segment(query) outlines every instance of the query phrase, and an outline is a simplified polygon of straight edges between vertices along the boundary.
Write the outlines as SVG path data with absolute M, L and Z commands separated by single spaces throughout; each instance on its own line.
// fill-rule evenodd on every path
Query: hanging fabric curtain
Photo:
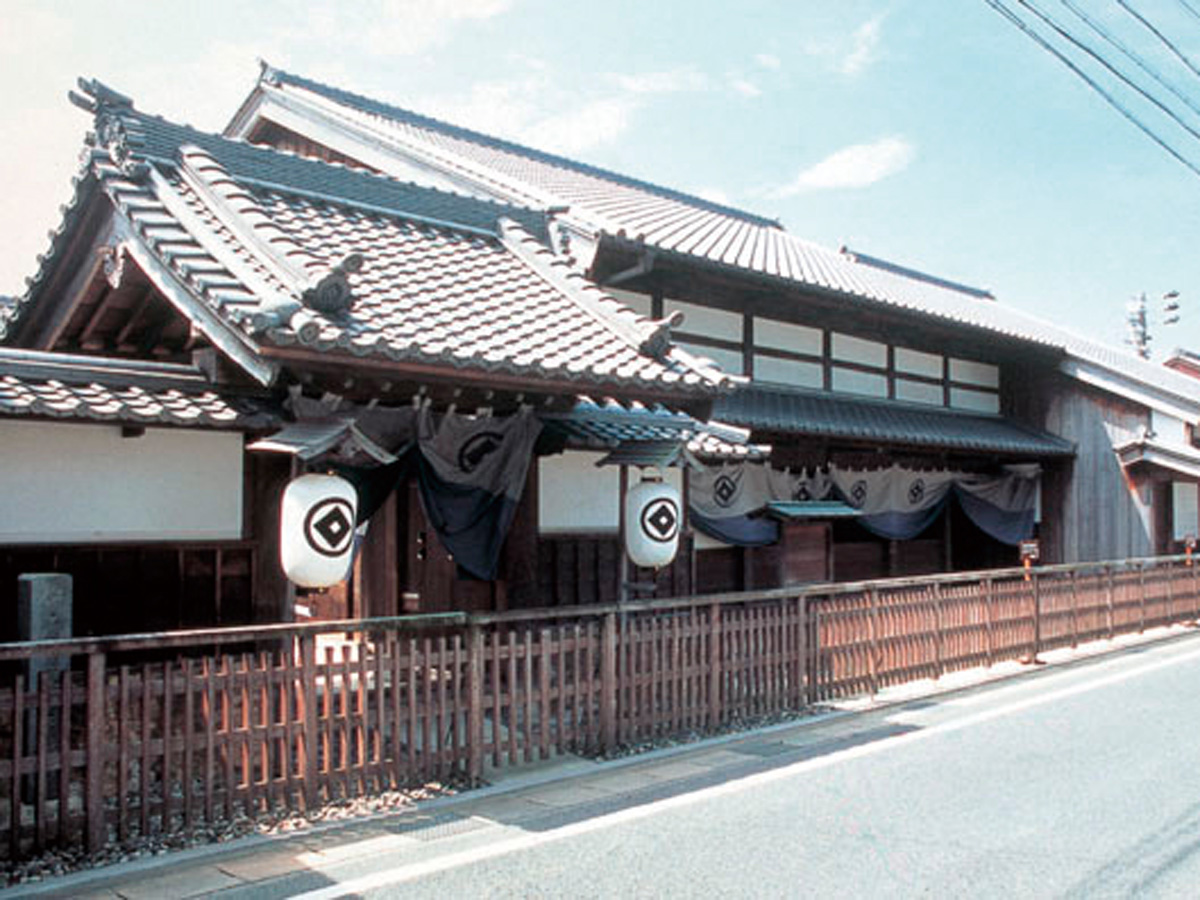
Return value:
M 719 466 L 695 465 L 689 474 L 689 501 L 690 521 L 697 530 L 719 541 L 737 546 L 762 546 L 778 541 L 779 527 L 777 522 L 750 516 L 772 500 L 771 489 L 772 471 L 768 465 L 748 463 L 730 463 Z
M 534 446 L 542 425 L 528 409 L 507 419 L 475 418 L 453 414 L 444 415 L 436 428 L 429 409 L 423 409 L 418 420 L 418 443 L 419 489 L 426 516 L 459 566 L 471 575 L 486 580 L 495 578 L 501 549 L 523 491 Z
M 963 511 L 977 527 L 997 541 L 1014 546 L 1033 536 L 1036 522 L 1040 485 L 1040 475 L 1026 471 L 1010 471 L 1001 476 L 983 477 L 962 477 L 955 484 L 956 496 Z
M 838 493 L 845 502 L 864 513 L 857 521 L 874 534 L 892 540 L 906 540 L 914 538 L 931 525 L 943 508 L 956 476 L 952 473 L 943 471 L 916 471 L 896 466 L 874 471 L 833 470 L 832 475 Z

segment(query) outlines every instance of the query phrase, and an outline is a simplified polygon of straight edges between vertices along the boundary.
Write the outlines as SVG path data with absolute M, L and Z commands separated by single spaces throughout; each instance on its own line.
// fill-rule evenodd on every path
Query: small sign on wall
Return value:
M 1020 541 L 1019 547 L 1020 555 L 1023 562 L 1024 561 L 1034 562 L 1040 559 L 1040 545 L 1038 540 L 1034 539 Z

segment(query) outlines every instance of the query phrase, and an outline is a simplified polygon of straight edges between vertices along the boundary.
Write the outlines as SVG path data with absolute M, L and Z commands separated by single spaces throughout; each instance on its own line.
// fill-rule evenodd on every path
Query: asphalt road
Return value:
M 822 739 L 819 725 L 803 740 L 781 743 L 769 768 L 671 796 L 522 827 L 476 815 L 477 827 L 408 852 L 372 855 L 323 872 L 325 886 L 299 894 L 313 898 L 357 894 L 368 897 L 870 897 L 1200 897 L 1200 641 L 1186 640 L 947 698 L 859 716 L 854 726 Z

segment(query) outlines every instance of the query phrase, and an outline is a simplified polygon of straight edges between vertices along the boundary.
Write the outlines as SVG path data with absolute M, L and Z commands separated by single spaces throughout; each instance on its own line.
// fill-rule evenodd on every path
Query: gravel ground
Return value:
M 414 808 L 422 801 L 454 795 L 470 788 L 465 782 L 432 782 L 421 786 L 351 799 L 333 801 L 311 812 L 282 815 L 265 814 L 256 819 L 242 817 L 226 823 L 200 828 L 191 833 L 136 838 L 122 844 L 114 843 L 93 856 L 81 848 L 51 849 L 36 857 L 16 862 L 0 861 L 0 882 L 9 886 L 39 881 L 81 870 L 147 857 L 163 855 L 172 851 L 224 842 L 254 834 L 277 835 L 300 832 L 317 825 L 358 819 L 382 813 L 395 813 Z M 814 706 L 806 709 L 773 715 L 740 719 L 714 731 L 695 731 L 631 743 L 590 757 L 596 759 L 618 759 L 665 748 L 684 745 L 708 738 L 751 731 L 772 725 L 803 719 L 823 711 L 824 707 Z

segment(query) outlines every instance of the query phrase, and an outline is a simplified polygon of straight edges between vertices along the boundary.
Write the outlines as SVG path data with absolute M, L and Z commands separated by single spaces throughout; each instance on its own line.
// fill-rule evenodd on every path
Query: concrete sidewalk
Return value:
M 823 706 L 812 714 L 786 723 L 605 761 L 565 757 L 504 771 L 490 787 L 426 801 L 404 811 L 315 826 L 291 834 L 254 836 L 88 870 L 0 891 L 0 899 L 23 897 L 122 898 L 129 900 L 197 897 L 286 881 L 301 891 L 321 884 L 319 872 L 336 864 L 436 842 L 476 832 L 486 840 L 486 829 L 505 828 L 539 832 L 742 777 L 900 733 L 882 717 L 857 715 L 1047 669 L 1031 664 L 1008 663 L 891 688 L 877 695 Z M 1196 635 L 1195 629 L 1177 626 L 1046 654 L 1041 661 L 1058 667 L 1142 644 Z

